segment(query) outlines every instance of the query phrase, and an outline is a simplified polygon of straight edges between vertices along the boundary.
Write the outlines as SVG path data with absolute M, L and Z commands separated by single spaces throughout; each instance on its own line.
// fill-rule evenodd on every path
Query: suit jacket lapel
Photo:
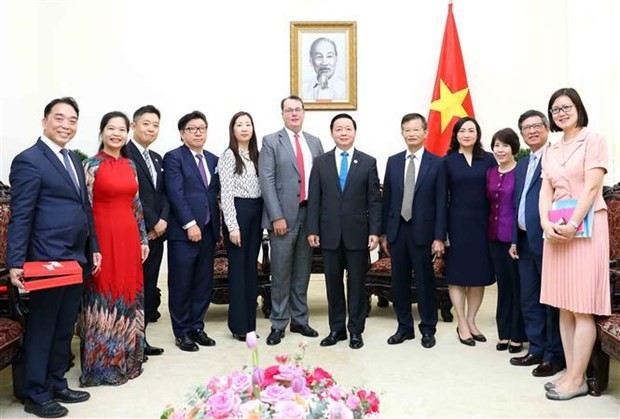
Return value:
M 127 145 L 128 148 L 134 157 L 134 162 L 140 170 L 144 172 L 152 185 L 154 185 L 151 173 L 149 171 L 143 156 L 142 154 L 133 142 L 134 141 L 129 141 Z M 149 155 L 153 161 L 152 156 L 149 150 Z
M 39 138 L 38 145 L 44 155 L 50 162 L 59 173 L 66 181 L 71 190 L 75 193 L 78 198 L 81 197 L 79 193 L 76 189 L 74 184 L 64 164 L 60 162 L 59 158 L 55 156 L 54 152 L 42 141 Z M 83 175 L 82 179 L 78 180 L 80 183 L 80 189 L 84 184 Z M 72 159 L 74 165 L 76 165 L 75 159 Z M 69 156 L 72 156 L 72 153 L 69 153 Z M 76 173 L 80 171 L 76 169 Z M 75 166 L 76 168 L 79 166 Z
M 345 181 L 345 187 L 344 189 L 345 191 L 350 181 L 357 172 L 358 166 L 359 166 L 359 162 L 361 159 L 361 155 L 356 149 L 351 157 L 351 159 L 348 170 L 347 175 L 347 177 Z
M 203 149 L 203 154 L 205 163 L 208 171 L 209 173 L 209 180 L 208 188 L 206 189 L 210 189 L 214 184 L 214 176 L 216 175 L 217 163 L 211 160 L 206 154 L 204 150 Z
M 281 146 L 285 149 L 290 158 L 293 166 L 299 175 L 300 171 L 298 166 L 297 161 L 296 153 L 292 146 L 291 141 L 286 130 L 282 129 L 280 132 L 279 138 Z
M 150 151 L 149 152 L 153 165 L 157 175 L 155 187 L 157 190 L 157 188 L 163 180 L 162 171 L 162 162 L 159 157 L 156 156 L 154 152 Z
M 191 167 L 190 171 L 191 170 L 194 174 L 201 185 L 206 188 L 203 182 L 197 165 L 197 161 L 193 151 L 186 146 L 183 146 L 183 152 L 185 163 Z
M 420 167 L 418 171 L 418 174 L 415 180 L 414 193 L 414 198 L 424 178 L 428 172 L 430 165 L 430 160 L 433 158 L 424 152 L 420 163 Z
M 541 158 L 539 158 L 537 162 L 537 164 L 529 184 L 527 192 L 533 187 L 536 182 L 541 176 Z M 528 156 L 528 165 L 531 158 L 531 156 Z M 527 165 L 526 167 L 526 177 L 527 175 Z

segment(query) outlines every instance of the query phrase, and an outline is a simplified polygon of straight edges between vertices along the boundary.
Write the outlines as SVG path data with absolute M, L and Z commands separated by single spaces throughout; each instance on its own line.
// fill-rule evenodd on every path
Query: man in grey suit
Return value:
M 302 131 L 304 116 L 304 104 L 299 96 L 288 96 L 281 101 L 281 110 L 285 128 L 264 137 L 259 157 L 259 177 L 264 206 L 262 226 L 269 231 L 271 250 L 271 267 L 272 281 L 271 285 L 272 307 L 270 318 L 272 326 L 266 341 L 268 345 L 275 345 L 280 343 L 285 334 L 284 330 L 290 320 L 290 331 L 309 337 L 318 337 L 318 332 L 308 325 L 307 291 L 311 270 L 311 259 L 312 251 L 306 239 L 305 225 L 309 178 L 314 158 L 324 153 L 320 139 Z

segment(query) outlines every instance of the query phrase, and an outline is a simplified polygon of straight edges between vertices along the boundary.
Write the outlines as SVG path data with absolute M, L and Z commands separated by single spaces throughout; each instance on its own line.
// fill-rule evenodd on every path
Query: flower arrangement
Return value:
M 283 419 L 308 418 L 325 418 L 354 419 L 379 417 L 379 399 L 375 392 L 359 388 L 348 391 L 337 384 L 330 373 L 319 367 L 310 368 L 301 366 L 305 350 L 305 344 L 300 344 L 299 351 L 292 359 L 287 355 L 276 356 L 276 364 L 263 369 L 258 364 L 258 353 L 255 333 L 247 333 L 245 342 L 252 351 L 252 368 L 245 367 L 242 371 L 235 371 L 225 376 L 214 376 L 205 384 L 197 387 L 188 396 L 188 404 L 179 410 L 169 405 L 162 414 L 161 419 L 242 418 L 260 419 L 273 418 Z

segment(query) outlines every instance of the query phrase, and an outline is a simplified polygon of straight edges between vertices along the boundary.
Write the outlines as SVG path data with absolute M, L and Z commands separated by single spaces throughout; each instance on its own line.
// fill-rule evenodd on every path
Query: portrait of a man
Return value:
M 337 43 L 330 38 L 321 36 L 313 41 L 309 49 L 309 61 L 313 70 L 309 77 L 304 80 L 303 94 L 302 96 L 304 100 L 346 100 L 347 96 L 346 85 L 345 81 L 336 71 L 339 59 Z

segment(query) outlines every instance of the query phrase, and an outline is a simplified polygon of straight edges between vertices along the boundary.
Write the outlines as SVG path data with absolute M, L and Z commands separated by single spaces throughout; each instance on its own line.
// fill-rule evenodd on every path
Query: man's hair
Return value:
M 547 129 L 549 129 L 549 121 L 544 113 L 541 112 L 537 110 L 529 110 L 520 115 L 520 116 L 518 120 L 518 125 L 519 131 L 522 131 L 522 125 L 525 120 L 531 117 L 540 117 L 541 120 Z
M 427 128 L 427 122 L 425 118 L 425 117 L 418 113 L 409 113 L 405 115 L 404 115 L 401 121 L 401 129 L 404 124 L 412 120 L 420 120 L 422 123 L 423 129 L 426 130 Z
M 342 113 L 333 117 L 333 118 L 330 123 L 330 131 L 334 130 L 333 129 L 334 123 L 339 119 L 348 119 L 352 121 L 355 130 L 357 130 L 357 127 L 356 122 L 352 117 L 352 116 L 346 113 Z
M 587 127 L 589 120 L 587 112 L 578 92 L 573 88 L 561 88 L 553 93 L 549 100 L 548 107 L 548 113 L 550 124 L 550 130 L 553 132 L 558 132 L 563 130 L 557 126 L 553 119 L 551 112 L 551 108 L 554 102 L 561 96 L 567 96 L 573 103 L 577 112 L 577 122 L 576 126 L 580 128 Z
M 300 101 L 302 109 L 306 109 L 304 107 L 304 103 L 302 98 L 296 95 L 289 95 L 281 100 L 281 102 L 280 106 L 282 111 L 284 110 L 284 105 L 285 101 L 290 100 Z
M 181 117 L 178 122 L 178 130 L 181 131 L 185 128 L 188 122 L 195 119 L 199 119 L 203 120 L 206 126 L 208 127 L 208 123 L 205 115 L 201 112 L 197 110 L 195 110 Z
M 330 43 L 333 47 L 335 55 L 338 56 L 338 54 L 336 44 L 333 40 L 325 37 L 320 37 L 313 41 L 310 48 L 310 57 L 312 58 L 316 49 L 317 45 L 322 42 L 326 42 Z
M 54 106 L 60 103 L 66 104 L 72 107 L 75 111 L 79 118 L 79 108 L 77 103 L 74 98 L 70 97 L 60 97 L 62 98 L 57 98 L 53 100 L 46 105 L 44 109 L 44 118 L 47 118 L 51 111 Z
M 500 142 L 509 146 L 510 146 L 513 157 L 519 152 L 520 146 L 519 138 L 517 134 L 510 128 L 505 128 L 498 131 L 493 135 L 491 143 L 491 148 L 492 150 L 496 142 Z
M 158 119 L 161 119 L 161 115 L 160 112 L 155 106 L 151 105 L 146 105 L 139 108 L 134 112 L 133 117 L 133 121 L 135 122 L 143 115 L 147 113 L 157 114 Z

